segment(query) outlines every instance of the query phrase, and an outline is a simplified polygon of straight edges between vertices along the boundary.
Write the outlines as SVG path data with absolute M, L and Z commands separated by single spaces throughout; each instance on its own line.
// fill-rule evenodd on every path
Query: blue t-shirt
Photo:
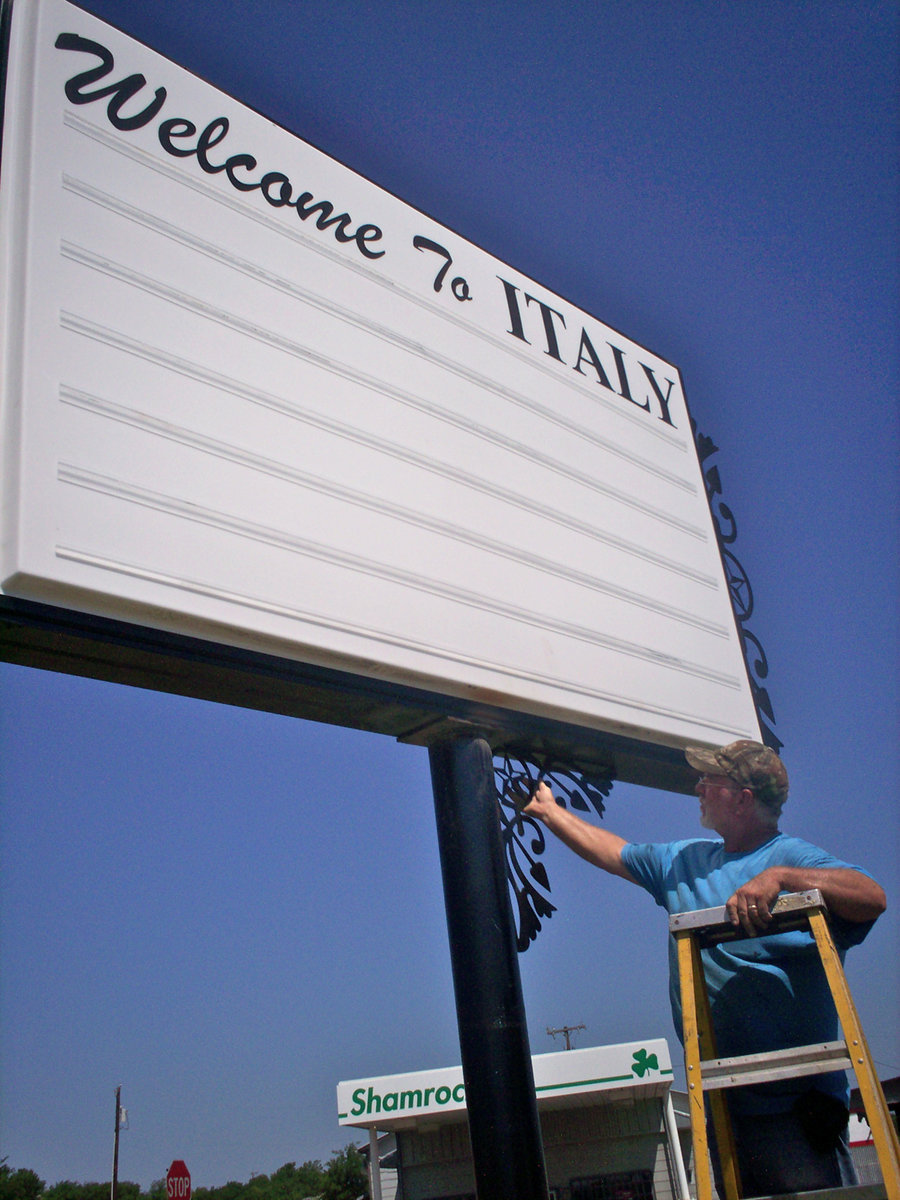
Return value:
M 781 934 L 736 940 L 701 950 L 719 1056 L 728 1057 L 838 1040 L 837 1014 L 812 934 L 806 929 Z M 777 833 L 768 841 L 748 853 L 725 853 L 723 841 L 698 839 L 665 844 L 628 844 L 622 848 L 622 861 L 633 876 L 669 914 L 722 906 L 737 889 L 769 866 L 859 869 L 802 840 Z M 731 1104 L 736 1112 L 758 1113 L 787 1111 L 799 1095 L 814 1087 L 847 1101 L 849 1088 L 843 1071 L 730 1090 Z M 846 949 L 862 941 L 874 922 L 855 923 L 830 916 L 831 931 L 842 960 Z M 676 1031 L 681 1038 L 682 1020 L 675 940 L 669 937 L 670 997 Z

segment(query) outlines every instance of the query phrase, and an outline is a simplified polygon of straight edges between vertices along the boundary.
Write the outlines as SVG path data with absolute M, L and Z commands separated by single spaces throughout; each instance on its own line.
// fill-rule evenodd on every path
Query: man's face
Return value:
M 725 775 L 704 775 L 694 787 L 700 802 L 700 823 L 703 828 L 721 831 L 723 817 L 727 819 L 734 805 L 734 798 L 743 790 Z

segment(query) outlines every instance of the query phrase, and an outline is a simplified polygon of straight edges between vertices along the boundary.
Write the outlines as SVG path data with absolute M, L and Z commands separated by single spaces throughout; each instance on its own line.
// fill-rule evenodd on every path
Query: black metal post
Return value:
M 548 1190 L 516 947 L 515 931 L 509 900 L 490 746 L 482 737 L 462 737 L 429 748 L 461 1053 L 477 1194 L 480 1200 L 547 1200 Z

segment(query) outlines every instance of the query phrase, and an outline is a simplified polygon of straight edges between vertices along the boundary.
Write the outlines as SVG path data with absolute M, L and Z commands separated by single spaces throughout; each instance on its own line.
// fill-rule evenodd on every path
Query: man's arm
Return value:
M 625 839 L 585 821 L 574 813 L 558 804 L 554 799 L 551 789 L 542 780 L 524 808 L 526 814 L 540 821 L 567 846 L 587 861 L 611 874 L 636 882 L 622 861 L 621 850 L 627 843 Z
M 820 890 L 830 912 L 852 923 L 875 920 L 886 909 L 886 896 L 881 886 L 862 872 L 847 868 L 827 868 L 774 866 L 766 869 L 736 891 L 726 904 L 729 918 L 735 926 L 740 925 L 752 937 L 766 928 L 771 920 L 771 909 L 780 892 L 800 892 L 816 888 Z

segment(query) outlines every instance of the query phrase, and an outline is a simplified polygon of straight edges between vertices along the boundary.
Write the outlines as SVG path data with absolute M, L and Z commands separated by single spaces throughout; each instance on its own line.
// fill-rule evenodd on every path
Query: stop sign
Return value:
M 166 1177 L 166 1188 L 168 1200 L 190 1200 L 191 1194 L 191 1177 L 184 1160 L 174 1160 L 168 1170 Z

